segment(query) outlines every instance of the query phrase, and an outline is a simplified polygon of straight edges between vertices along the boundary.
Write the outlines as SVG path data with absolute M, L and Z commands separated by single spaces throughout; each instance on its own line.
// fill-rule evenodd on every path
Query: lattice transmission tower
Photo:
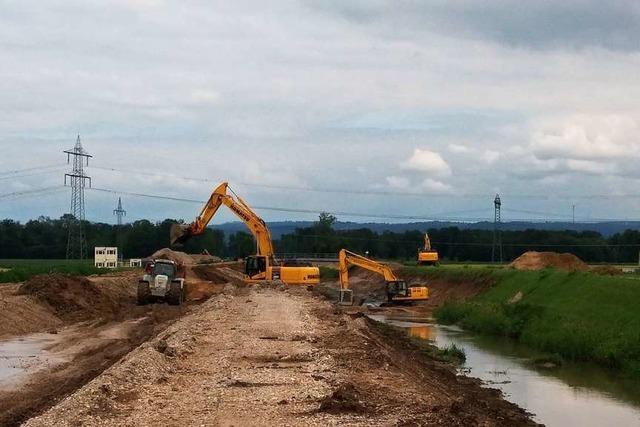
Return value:
M 503 258 L 502 245 L 502 239 L 500 226 L 501 224 L 501 199 L 497 193 L 494 200 L 494 226 L 493 233 L 492 256 L 492 262 L 496 262 L 496 255 L 499 262 L 501 263 Z
M 67 155 L 67 162 L 71 164 L 71 158 L 73 158 L 73 167 L 71 172 L 65 174 L 64 181 L 66 187 L 68 176 L 71 189 L 71 196 L 70 215 L 68 223 L 68 236 L 67 251 L 66 255 L 67 259 L 85 259 L 87 256 L 86 237 L 84 232 L 85 208 L 84 189 L 87 182 L 91 185 L 91 178 L 84 173 L 84 166 L 88 165 L 88 161 L 91 156 L 83 148 L 80 140 L 80 136 L 78 135 L 74 148 L 69 150 L 64 151 Z
M 122 225 L 122 220 L 123 216 L 126 216 L 126 210 L 123 209 L 121 199 L 119 196 L 117 208 L 113 210 L 113 214 L 116 215 L 117 219 L 117 225 L 120 226 Z

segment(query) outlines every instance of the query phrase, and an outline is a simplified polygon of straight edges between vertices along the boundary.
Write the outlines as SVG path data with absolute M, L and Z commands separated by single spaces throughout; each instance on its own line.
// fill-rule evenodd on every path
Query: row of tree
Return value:
M 373 257 L 385 259 L 413 260 L 423 241 L 423 231 L 417 230 L 400 233 L 388 232 L 378 233 L 366 228 L 347 230 L 334 230 L 336 218 L 329 214 L 321 214 L 319 220 L 311 227 L 299 228 L 275 241 L 274 246 L 279 254 L 337 253 L 343 247 L 359 253 L 367 252 Z M 553 231 L 531 229 L 523 231 L 503 231 L 500 236 L 502 241 L 502 259 L 508 262 L 528 250 L 549 250 L 559 252 L 570 252 L 589 262 L 637 262 L 640 245 L 640 230 L 629 230 L 606 238 L 597 232 Z M 60 259 L 65 257 L 68 231 L 68 217 L 64 216 L 59 219 L 41 218 L 24 223 L 8 220 L 0 221 L 0 258 Z M 87 222 L 83 224 L 89 249 L 95 246 L 118 246 L 125 257 L 146 257 L 161 248 L 169 246 L 169 229 L 177 220 L 167 219 L 158 223 L 142 220 L 120 226 Z M 433 244 L 443 260 L 491 262 L 494 236 L 492 231 L 450 227 L 428 231 Z M 239 258 L 255 252 L 255 244 L 251 235 L 245 232 L 237 232 L 227 236 L 220 230 L 211 227 L 201 236 L 189 240 L 182 250 L 191 253 L 199 253 L 206 249 L 211 253 L 226 258 Z M 500 252 L 496 250 L 494 255 L 498 260 Z

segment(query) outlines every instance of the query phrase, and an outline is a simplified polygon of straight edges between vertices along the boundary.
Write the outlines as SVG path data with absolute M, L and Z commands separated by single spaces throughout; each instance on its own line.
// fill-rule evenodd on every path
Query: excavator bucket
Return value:
M 179 224 L 173 224 L 170 230 L 170 242 L 171 246 L 184 244 L 183 243 L 191 237 L 191 230 L 189 225 Z
M 353 294 L 352 290 L 348 289 L 340 289 L 339 294 L 339 304 L 342 305 L 349 305 L 349 306 L 353 305 Z

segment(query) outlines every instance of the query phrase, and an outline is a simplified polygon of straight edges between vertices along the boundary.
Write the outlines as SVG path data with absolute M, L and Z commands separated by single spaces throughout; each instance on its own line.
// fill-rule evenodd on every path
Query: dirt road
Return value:
M 497 392 L 480 387 L 477 381 L 458 376 L 450 366 L 427 359 L 417 351 L 388 341 L 363 317 L 352 318 L 319 297 L 300 289 L 246 288 L 213 297 L 178 320 L 152 340 L 141 345 L 83 387 L 41 415 L 28 421 L 25 426 L 150 426 L 333 425 L 501 425 L 508 426 L 533 424 L 521 409 L 503 400 Z

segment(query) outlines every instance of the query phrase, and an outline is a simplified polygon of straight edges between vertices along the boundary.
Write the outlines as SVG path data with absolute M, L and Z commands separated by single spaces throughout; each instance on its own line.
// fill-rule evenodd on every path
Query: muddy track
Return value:
M 215 283 L 198 278 L 214 274 L 203 268 L 200 273 L 188 279 L 189 303 L 179 307 L 157 304 L 137 307 L 135 299 L 135 287 L 139 273 L 132 272 L 89 278 L 48 275 L 38 276 L 22 285 L 4 285 L 0 291 L 3 311 L 1 317 L 5 321 L 0 329 L 0 337 L 24 342 L 44 341 L 48 344 L 42 347 L 43 354 L 55 355 L 56 363 L 50 363 L 36 353 L 23 355 L 30 368 L 16 384 L 0 384 L 0 426 L 15 426 L 52 406 L 100 374 L 142 343 L 154 337 L 175 321 L 191 311 L 192 307 L 224 289 L 223 276 L 218 275 Z M 17 357 L 16 363 L 26 362 L 18 356 L 6 356 Z

